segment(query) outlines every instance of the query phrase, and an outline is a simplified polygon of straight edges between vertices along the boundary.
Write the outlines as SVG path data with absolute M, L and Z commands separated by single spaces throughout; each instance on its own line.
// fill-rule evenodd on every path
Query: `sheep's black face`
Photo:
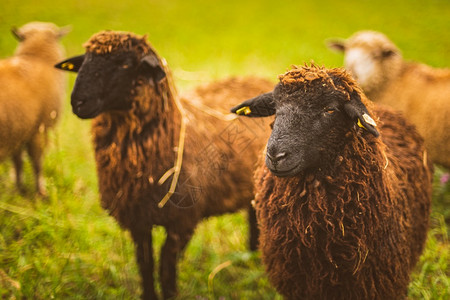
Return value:
M 369 115 L 358 93 L 354 91 L 350 100 L 342 93 L 330 88 L 324 87 L 320 84 L 314 88 L 307 87 L 314 92 L 308 92 L 302 87 L 292 92 L 286 92 L 279 83 L 273 92 L 264 94 L 246 101 L 231 110 L 233 112 L 251 117 L 259 117 L 275 114 L 276 118 L 273 124 L 273 130 L 267 144 L 266 153 L 266 165 L 273 174 L 280 177 L 293 176 L 307 169 L 316 169 L 332 164 L 344 146 L 346 134 L 357 124 L 376 136 L 378 136 L 375 123 Z
M 308 168 L 319 168 L 330 159 L 330 153 L 335 153 L 342 148 L 343 136 L 353 125 L 352 121 L 345 113 L 341 99 L 335 95 L 309 95 L 303 94 L 282 95 L 275 89 L 274 93 L 276 116 L 272 133 L 267 144 L 266 155 L 266 164 L 272 173 L 278 176 L 293 176 Z
M 69 59 L 56 65 L 55 67 L 70 71 L 79 72 L 71 96 L 71 103 L 74 114 L 83 119 L 93 118 L 106 111 L 121 110 L 126 110 L 131 108 L 132 102 L 132 96 L 131 92 L 136 81 L 152 79 L 157 82 L 165 76 L 162 66 L 160 66 L 159 61 L 154 54 L 150 54 L 139 60 L 134 52 L 123 52 L 117 53 L 97 54 L 88 52 L 84 55 Z
M 109 54 L 105 55 L 99 55 L 91 53 L 87 53 L 84 58 L 84 61 L 80 69 L 72 92 L 71 101 L 73 112 L 79 117 L 84 119 L 89 118 L 93 118 L 105 111 L 129 109 L 131 104 L 130 99 L 133 79 L 136 79 L 137 59 L 131 55 L 113 55 Z

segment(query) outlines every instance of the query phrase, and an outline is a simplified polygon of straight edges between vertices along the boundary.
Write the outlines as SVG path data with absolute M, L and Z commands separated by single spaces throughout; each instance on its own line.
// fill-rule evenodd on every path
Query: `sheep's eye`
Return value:
M 128 64 L 124 64 L 123 63 L 122 68 L 125 69 L 129 68 L 129 65 Z

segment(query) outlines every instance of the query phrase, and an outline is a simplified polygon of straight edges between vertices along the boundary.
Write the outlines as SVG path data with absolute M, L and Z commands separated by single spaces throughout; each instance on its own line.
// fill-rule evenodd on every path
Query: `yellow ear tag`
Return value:
M 247 115 L 251 114 L 251 110 L 250 107 L 246 106 L 244 107 L 243 107 L 237 110 L 236 113 L 236 114 L 241 115 Z
M 367 130 L 362 124 L 359 118 L 358 119 L 357 125 L 362 128 Z
M 68 70 L 72 70 L 74 69 L 74 65 L 72 63 L 66 62 L 67 63 L 63 63 L 61 66 L 62 69 Z

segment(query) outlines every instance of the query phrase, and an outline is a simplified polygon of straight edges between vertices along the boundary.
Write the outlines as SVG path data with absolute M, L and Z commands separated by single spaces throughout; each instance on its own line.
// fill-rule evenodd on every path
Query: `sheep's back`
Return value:
M 446 69 L 434 69 L 426 65 L 413 63 L 406 63 L 399 75 L 390 82 L 382 92 L 371 98 L 371 100 L 387 105 L 403 112 L 405 117 L 416 126 L 418 131 L 424 138 L 426 146 L 433 161 L 450 168 L 450 132 L 448 129 L 450 126 L 448 115 L 450 115 L 450 70 Z
M 193 165 L 185 167 L 190 170 L 196 170 L 195 182 L 205 191 L 205 215 L 214 215 L 233 211 L 248 206 L 253 197 L 253 189 L 252 176 L 257 160 L 258 155 L 264 147 L 270 133 L 269 120 L 261 119 L 235 118 L 231 120 L 222 119 L 230 117 L 229 108 L 240 101 L 268 91 L 272 88 L 273 84 L 265 79 L 253 77 L 245 78 L 230 78 L 210 83 L 197 88 L 184 103 L 186 109 L 191 117 L 189 121 L 186 151 L 192 157 L 186 160 Z M 212 115 L 205 107 L 210 108 L 221 114 L 222 118 Z

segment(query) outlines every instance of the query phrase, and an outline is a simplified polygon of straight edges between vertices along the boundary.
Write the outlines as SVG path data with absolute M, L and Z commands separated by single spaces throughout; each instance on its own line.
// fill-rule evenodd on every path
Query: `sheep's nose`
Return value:
M 286 152 L 281 152 L 273 154 L 272 152 L 272 154 L 268 151 L 266 154 L 269 160 L 275 165 L 279 162 L 284 159 L 288 156 L 288 153 Z
M 80 106 L 84 104 L 86 102 L 83 100 L 78 100 L 75 102 L 76 106 Z
M 79 107 L 83 105 L 87 102 L 85 98 L 75 98 L 77 99 L 72 99 L 72 105 L 76 107 Z

